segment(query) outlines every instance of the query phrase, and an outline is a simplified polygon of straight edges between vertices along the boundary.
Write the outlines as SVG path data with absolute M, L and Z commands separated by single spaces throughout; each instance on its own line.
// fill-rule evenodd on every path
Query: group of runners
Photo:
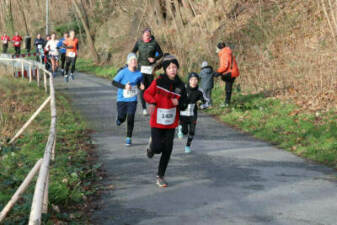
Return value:
M 132 136 L 134 125 L 134 120 L 137 107 L 137 98 L 139 94 L 142 103 L 143 115 L 150 115 L 151 136 L 146 149 L 146 154 L 148 158 L 152 158 L 156 154 L 161 154 L 158 169 L 156 183 L 159 187 L 167 187 L 168 185 L 164 177 L 171 155 L 173 147 L 173 141 L 176 134 L 176 128 L 178 128 L 177 137 L 182 139 L 186 134 L 187 140 L 185 148 L 185 153 L 191 153 L 191 144 L 194 137 L 198 116 L 198 109 L 204 109 L 212 106 L 211 94 L 214 84 L 214 77 L 220 77 L 226 84 L 226 96 L 223 107 L 229 106 L 231 99 L 233 84 L 237 76 L 239 76 L 239 71 L 231 49 L 223 42 L 218 43 L 216 48 L 219 58 L 219 68 L 215 72 L 212 67 L 208 65 L 207 61 L 202 62 L 200 74 L 194 72 L 188 73 L 188 80 L 186 84 L 182 81 L 178 75 L 180 65 L 178 59 L 174 56 L 168 53 L 163 54 L 162 50 L 149 29 L 148 28 L 143 31 L 141 39 L 137 41 L 132 51 L 128 54 L 125 67 L 120 69 L 112 82 L 113 86 L 118 87 L 117 98 L 117 112 L 116 125 L 120 126 L 123 122 L 127 121 L 126 130 L 127 130 L 125 144 L 128 146 L 132 145 Z M 163 73 L 156 78 L 156 73 L 159 69 L 163 69 Z
M 72 30 L 64 33 L 62 39 L 57 39 L 56 34 L 46 35 L 46 39 L 42 38 L 41 34 L 37 34 L 33 44 L 36 50 L 37 56 L 37 60 L 45 64 L 47 69 L 50 69 L 54 77 L 56 76 L 58 70 L 60 70 L 64 77 L 65 82 L 76 79 L 74 77 L 75 66 L 78 54 L 79 45 L 78 40 L 75 35 L 75 31 Z M 9 43 L 12 42 L 15 49 L 15 54 L 19 55 L 21 52 L 21 47 L 23 40 L 21 36 L 16 32 L 12 39 L 5 32 L 1 37 L 3 53 L 7 53 L 8 51 Z M 30 41 L 26 41 L 26 47 L 28 53 L 30 50 Z M 27 49 L 27 45 L 29 45 L 29 50 Z

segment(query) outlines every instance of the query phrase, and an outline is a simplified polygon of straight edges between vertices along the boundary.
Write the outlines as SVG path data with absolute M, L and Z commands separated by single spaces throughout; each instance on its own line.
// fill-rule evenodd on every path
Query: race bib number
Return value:
M 171 125 L 175 122 L 176 114 L 176 108 L 166 109 L 158 108 L 157 111 L 157 123 L 163 125 Z
M 41 49 L 42 47 L 42 45 L 40 43 L 37 47 L 39 48 L 37 49 Z
M 9 41 L 5 40 L 4 39 L 3 44 L 7 44 L 8 42 Z
M 75 52 L 68 52 L 67 56 L 73 58 L 77 55 L 76 54 Z
M 15 42 L 15 45 L 20 45 L 20 42 L 16 41 L 18 42 Z
M 146 74 L 152 74 L 153 70 L 153 67 L 151 66 L 141 66 L 141 73 Z
M 180 112 L 180 115 L 185 116 L 194 116 L 194 112 L 195 104 L 188 104 L 188 106 L 185 110 Z
M 138 94 L 138 90 L 136 86 L 132 86 L 131 89 L 132 90 L 128 90 L 124 89 L 123 92 L 123 97 L 126 98 L 131 98 L 137 95 Z

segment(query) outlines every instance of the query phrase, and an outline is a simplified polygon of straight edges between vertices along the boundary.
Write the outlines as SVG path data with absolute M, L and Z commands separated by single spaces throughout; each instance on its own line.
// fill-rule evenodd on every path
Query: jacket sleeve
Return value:
M 222 54 L 222 56 L 220 58 L 220 66 L 217 71 L 219 73 L 223 73 L 227 71 L 229 66 L 229 62 L 230 58 L 229 58 L 228 54 Z
M 203 104 L 205 104 L 209 102 L 209 100 L 206 96 L 204 91 L 201 89 L 199 89 L 200 93 L 198 101 L 199 100 L 201 100 Z
M 138 49 L 138 41 L 137 41 L 134 46 L 132 50 L 133 53 L 137 53 Z
M 148 87 L 144 93 L 144 98 L 147 103 L 152 104 L 156 104 L 155 96 L 156 92 L 156 80 L 154 80 L 149 87 L 149 89 Z
M 114 80 L 112 81 L 112 85 L 116 87 L 121 89 L 125 89 L 125 85 L 121 84 L 121 83 Z
M 179 102 L 178 109 L 181 110 L 185 110 L 187 108 L 188 104 L 188 100 L 187 96 L 186 89 L 184 86 L 181 93 L 181 97 L 179 98 Z
M 158 56 L 155 57 L 156 61 L 160 59 L 161 57 L 162 59 L 163 54 L 162 50 L 158 43 L 156 45 L 156 50 L 154 51 L 158 52 Z

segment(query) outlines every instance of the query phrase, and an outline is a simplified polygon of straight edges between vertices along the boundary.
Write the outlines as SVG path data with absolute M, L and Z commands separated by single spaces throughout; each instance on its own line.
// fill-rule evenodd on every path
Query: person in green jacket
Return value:
M 159 60 L 163 55 L 163 53 L 159 45 L 154 38 L 154 37 L 151 32 L 151 29 L 147 28 L 143 31 L 142 36 L 142 38 L 136 42 L 136 43 L 132 50 L 133 54 L 138 52 L 138 58 L 139 68 L 143 76 L 143 79 L 145 88 L 140 94 L 141 101 L 143 109 L 143 115 L 148 115 L 146 108 L 146 103 L 143 97 L 144 91 L 149 87 L 152 82 L 154 78 L 153 73 L 153 67 L 157 60 Z

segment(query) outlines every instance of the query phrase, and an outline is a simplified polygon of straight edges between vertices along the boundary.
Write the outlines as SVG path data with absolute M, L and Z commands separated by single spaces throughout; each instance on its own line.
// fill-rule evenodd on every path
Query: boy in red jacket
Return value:
M 5 32 L 2 37 L 1 35 L 1 39 L 3 47 L 3 53 L 6 54 L 8 49 L 8 43 L 10 42 L 10 38 Z
M 166 55 L 162 61 L 162 65 L 165 73 L 159 76 L 159 78 L 153 81 L 148 89 L 145 91 L 144 96 L 145 101 L 150 104 L 148 109 L 151 116 L 150 120 L 151 132 L 151 140 L 147 150 L 147 157 L 152 158 L 154 154 L 161 154 L 158 170 L 157 179 L 157 185 L 160 187 L 167 187 L 168 185 L 164 178 L 165 172 L 169 162 L 173 147 L 173 141 L 175 134 L 175 129 L 179 123 L 179 118 L 180 110 L 184 110 L 187 106 L 185 85 L 184 84 L 177 75 L 177 71 L 179 67 L 178 59 L 171 55 Z
M 13 44 L 15 49 L 15 54 L 19 55 L 21 52 L 21 43 L 23 39 L 22 38 L 18 33 L 19 32 L 15 32 L 15 36 L 12 39 Z

